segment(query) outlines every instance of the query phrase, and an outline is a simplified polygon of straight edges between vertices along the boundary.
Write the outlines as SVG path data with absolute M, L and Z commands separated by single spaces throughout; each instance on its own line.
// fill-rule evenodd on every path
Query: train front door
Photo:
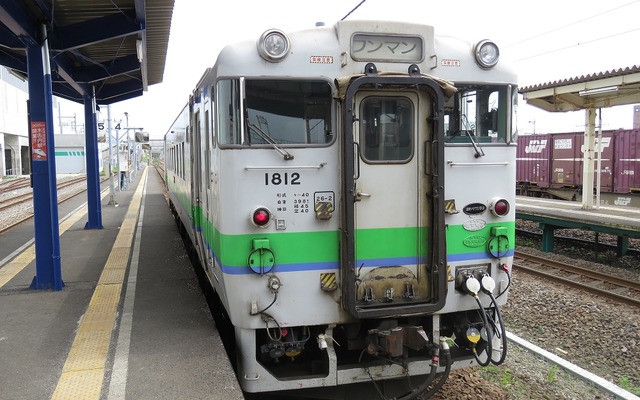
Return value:
M 350 161 L 346 157 L 352 157 L 353 182 L 347 177 L 345 188 L 352 196 L 352 204 L 346 214 L 351 237 L 347 242 L 349 254 L 343 253 L 343 263 L 348 260 L 351 274 L 344 274 L 350 311 L 357 316 L 383 316 L 410 309 L 424 309 L 425 305 L 437 301 L 433 279 L 438 268 L 435 264 L 434 252 L 438 247 L 434 214 L 439 201 L 433 195 L 432 187 L 437 175 L 433 161 L 434 137 L 431 115 L 434 109 L 432 95 L 414 85 L 411 90 L 399 90 L 399 85 L 388 85 L 388 90 L 381 85 L 363 85 L 358 91 L 349 90 L 346 100 L 353 107 L 350 112 L 352 132 L 345 135 L 352 139 L 353 152 L 345 156 L 345 170 L 350 171 Z

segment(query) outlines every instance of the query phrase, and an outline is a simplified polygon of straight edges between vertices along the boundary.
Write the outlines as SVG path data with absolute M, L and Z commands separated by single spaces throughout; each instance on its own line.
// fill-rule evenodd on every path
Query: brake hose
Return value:
M 483 292 L 489 296 L 494 307 L 500 327 L 500 337 L 502 345 L 502 350 L 500 358 L 497 361 L 493 359 L 493 352 L 489 353 L 491 362 L 495 365 L 499 365 L 503 363 L 506 357 L 507 349 L 506 326 L 505 326 L 501 311 L 493 294 L 493 290 L 495 289 L 495 280 L 486 273 L 484 273 L 480 282 Z M 495 321 L 492 322 L 495 329 Z
M 498 319 L 498 322 L 500 326 L 500 330 L 502 346 L 502 352 L 500 357 L 496 362 L 492 357 L 491 362 L 495 365 L 501 365 L 504 361 L 506 357 L 507 353 L 507 346 L 506 327 L 503 318 L 502 313 L 496 301 L 496 299 L 490 291 L 488 294 L 490 296 L 491 300 L 494 305 L 496 314 Z
M 487 357 L 486 361 L 482 362 L 479 357 L 474 344 L 473 348 L 473 353 L 475 358 L 479 365 L 484 366 L 488 366 L 491 362 L 492 348 L 492 344 L 493 336 L 491 332 L 491 329 L 486 312 L 476 292 L 473 296 L 477 303 L 480 311 L 483 322 L 485 328 L 487 345 L 486 351 L 487 353 Z
M 412 400 L 418 398 L 418 397 L 427 399 L 437 392 L 443 386 L 449 375 L 452 366 L 450 350 L 445 338 L 441 337 L 440 340 L 440 347 L 441 347 L 445 357 L 445 370 L 437 383 L 427 392 L 423 393 L 434 381 L 436 377 L 437 369 L 439 365 L 439 350 L 436 346 L 436 353 L 432 358 L 431 370 L 424 383 L 415 389 L 401 396 L 390 399 L 388 400 Z
M 427 399 L 431 397 L 440 390 L 448 378 L 452 365 L 452 361 L 449 346 L 445 339 L 441 337 L 441 345 L 443 349 L 443 352 L 445 356 L 445 369 L 442 375 L 439 380 L 423 397 L 423 398 Z
M 511 284 L 511 280 L 510 269 L 508 265 L 504 263 L 502 263 L 501 265 L 500 263 L 500 268 L 507 276 L 507 284 L 505 288 L 496 296 L 495 295 L 496 299 L 500 297 L 505 293 L 506 293 L 509 288 Z

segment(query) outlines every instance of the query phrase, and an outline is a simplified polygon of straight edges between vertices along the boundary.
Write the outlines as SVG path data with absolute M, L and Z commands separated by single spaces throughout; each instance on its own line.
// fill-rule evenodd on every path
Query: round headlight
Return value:
M 259 39 L 257 45 L 260 56 L 264 59 L 271 62 L 279 62 L 287 56 L 290 48 L 290 41 L 286 34 L 279 30 L 275 29 L 271 29 L 263 33 Z
M 496 44 L 489 40 L 483 40 L 478 43 L 475 48 L 475 58 L 480 67 L 486 69 L 491 68 L 497 64 L 499 59 L 499 50 Z

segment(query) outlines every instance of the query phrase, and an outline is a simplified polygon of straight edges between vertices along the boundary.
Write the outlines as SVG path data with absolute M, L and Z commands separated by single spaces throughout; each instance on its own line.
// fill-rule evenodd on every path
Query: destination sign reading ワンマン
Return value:
M 420 62 L 423 58 L 423 42 L 421 37 L 413 36 L 407 36 L 363 34 L 354 34 L 351 41 L 351 56 L 354 60 L 363 61 L 393 61 Z

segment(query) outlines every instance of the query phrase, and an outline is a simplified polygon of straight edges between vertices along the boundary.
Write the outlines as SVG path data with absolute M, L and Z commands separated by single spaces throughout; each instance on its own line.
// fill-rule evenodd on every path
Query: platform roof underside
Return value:
M 162 82 L 174 4 L 173 0 L 8 0 L 0 3 L 0 65 L 4 65 L 17 76 L 27 78 L 27 47 L 41 46 L 46 36 L 50 55 L 53 95 L 81 103 L 95 91 L 97 104 L 110 104 L 139 96 L 151 85 Z

